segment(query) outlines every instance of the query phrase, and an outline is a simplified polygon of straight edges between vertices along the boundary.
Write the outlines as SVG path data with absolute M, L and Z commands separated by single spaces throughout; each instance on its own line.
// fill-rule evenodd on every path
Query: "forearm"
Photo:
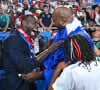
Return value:
M 49 27 L 50 29 L 53 25 L 53 24 L 52 22 Z
M 50 53 L 49 54 L 48 49 L 46 49 L 46 50 L 42 52 L 37 56 L 37 60 L 41 63 Z
M 30 73 L 26 74 L 21 74 L 21 77 L 25 80 L 29 82 L 33 82 L 37 80 L 44 80 L 43 72 L 39 72 L 31 71 Z
M 4 29 L 5 30 L 7 30 L 9 25 L 10 24 L 7 24 Z
M 52 79 L 49 86 L 48 90 L 53 90 L 52 86 L 55 81 L 59 75 L 60 75 L 61 71 L 60 69 L 56 69 Z
M 62 45 L 63 41 L 58 41 L 60 42 L 57 42 L 49 47 L 49 48 L 44 51 L 37 56 L 37 60 L 40 62 L 41 62 L 50 54 L 56 50 Z
M 43 72 L 35 72 L 34 74 L 34 78 L 37 80 L 43 80 L 44 79 Z
M 41 18 L 39 21 L 41 26 L 44 28 L 45 26 L 43 24 Z
M 52 27 L 53 25 L 53 20 L 51 18 L 51 23 L 49 27 L 49 31 Z
M 45 27 L 41 21 L 40 24 L 44 29 Z

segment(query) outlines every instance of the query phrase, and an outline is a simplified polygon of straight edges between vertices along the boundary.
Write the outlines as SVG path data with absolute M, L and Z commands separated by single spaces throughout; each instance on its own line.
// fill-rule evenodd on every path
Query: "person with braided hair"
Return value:
M 49 89 L 50 90 L 99 90 L 100 88 L 100 80 L 98 79 L 100 75 L 100 62 L 96 61 L 95 54 L 88 40 L 83 36 L 79 34 L 77 35 L 78 34 L 71 36 L 66 39 L 64 43 L 65 52 L 65 56 L 69 59 L 69 62 L 67 64 L 64 62 L 59 63 L 56 69 L 53 77 L 50 84 Z M 60 72 L 63 71 L 62 73 Z M 84 42 L 84 46 L 83 44 Z M 70 64 L 72 65 L 69 65 Z

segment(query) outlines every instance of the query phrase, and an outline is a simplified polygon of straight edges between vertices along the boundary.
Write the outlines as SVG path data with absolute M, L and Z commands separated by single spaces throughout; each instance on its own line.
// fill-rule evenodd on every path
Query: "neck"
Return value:
M 48 12 L 45 12 L 45 14 L 48 14 Z

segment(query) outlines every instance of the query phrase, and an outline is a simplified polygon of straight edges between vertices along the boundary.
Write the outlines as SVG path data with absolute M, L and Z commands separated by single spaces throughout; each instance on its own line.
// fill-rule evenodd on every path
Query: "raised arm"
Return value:
M 37 60 L 41 63 L 46 57 L 57 49 L 62 45 L 64 41 L 60 41 L 50 46 L 49 48 L 42 52 L 37 56 Z

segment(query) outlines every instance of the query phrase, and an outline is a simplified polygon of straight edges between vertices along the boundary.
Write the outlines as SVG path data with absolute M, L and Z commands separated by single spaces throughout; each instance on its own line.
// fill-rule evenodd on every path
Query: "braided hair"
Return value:
M 79 34 L 75 35 L 74 35 L 67 38 L 64 43 L 65 53 L 65 55 L 67 58 L 68 59 L 71 61 L 71 65 L 73 62 L 73 64 L 77 62 L 78 61 L 80 61 L 85 64 L 85 65 L 90 64 L 91 61 L 96 61 L 95 56 L 95 54 L 89 42 L 86 38 Z

